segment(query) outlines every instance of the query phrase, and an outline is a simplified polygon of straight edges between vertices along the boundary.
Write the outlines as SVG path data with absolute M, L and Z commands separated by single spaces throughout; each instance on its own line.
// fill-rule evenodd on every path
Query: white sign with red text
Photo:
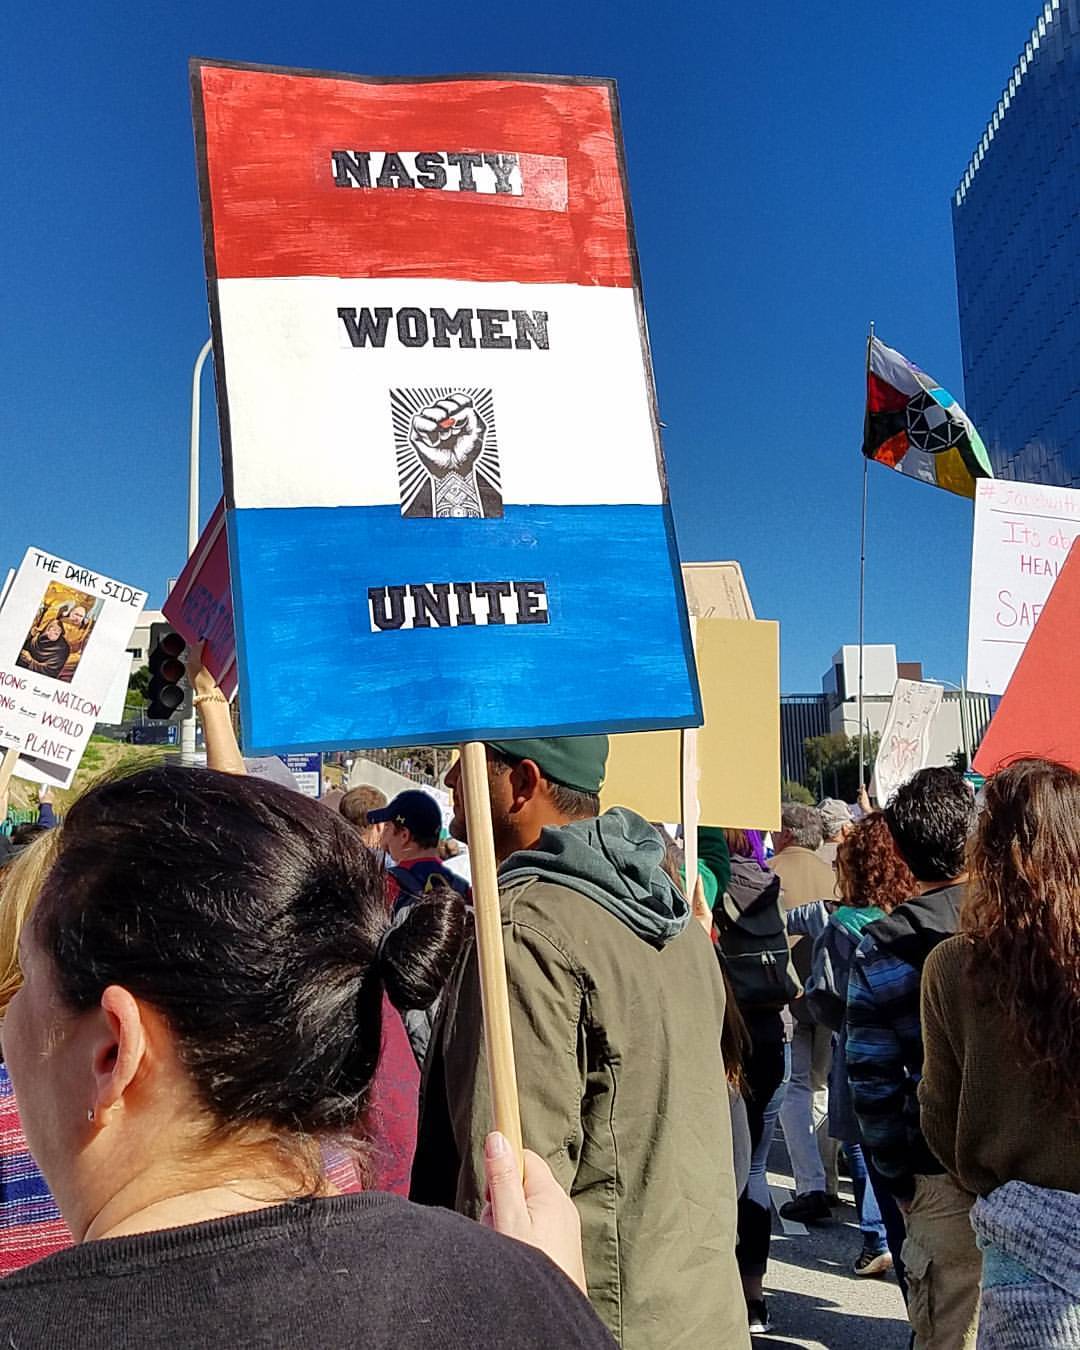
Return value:
M 1003 694 L 1074 540 L 1080 535 L 1080 490 L 994 479 L 978 481 L 976 487 L 968 649 L 968 688 L 974 693 Z

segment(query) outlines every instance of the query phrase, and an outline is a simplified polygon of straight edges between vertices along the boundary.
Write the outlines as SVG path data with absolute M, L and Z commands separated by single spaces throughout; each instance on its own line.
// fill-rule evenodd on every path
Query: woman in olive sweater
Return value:
M 969 847 L 969 889 L 959 935 L 940 944 L 925 964 L 922 985 L 922 1023 L 926 1056 L 919 1090 L 922 1130 L 932 1150 L 957 1181 L 977 1198 L 971 1218 L 984 1256 L 979 1347 L 1080 1347 L 1080 995 L 1080 774 L 1059 764 L 1027 759 L 1005 768 L 986 784 L 985 805 Z

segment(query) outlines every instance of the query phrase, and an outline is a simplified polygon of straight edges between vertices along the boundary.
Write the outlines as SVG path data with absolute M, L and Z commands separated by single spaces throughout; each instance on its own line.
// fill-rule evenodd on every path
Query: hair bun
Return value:
M 466 908 L 460 894 L 439 879 L 433 878 L 429 888 L 422 896 L 402 907 L 384 931 L 378 945 L 374 962 L 391 1003 L 401 1012 L 430 1007 L 445 986 L 461 948 L 465 936 Z

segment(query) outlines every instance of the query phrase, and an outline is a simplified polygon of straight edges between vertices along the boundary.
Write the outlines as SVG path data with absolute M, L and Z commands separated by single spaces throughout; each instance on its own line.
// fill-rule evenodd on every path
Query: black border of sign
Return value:
M 638 328 L 650 407 L 656 461 L 666 522 L 673 582 L 684 597 L 680 620 L 685 655 L 692 678 L 697 724 L 703 723 L 703 710 L 689 625 L 687 599 L 670 503 L 667 471 L 663 450 L 656 384 L 644 305 L 641 270 L 633 216 L 617 83 L 613 77 L 487 72 L 454 73 L 416 76 L 392 75 L 375 76 L 192 56 L 188 60 L 205 261 L 214 360 L 224 496 L 227 508 L 235 509 L 231 438 L 218 291 L 218 278 L 209 177 L 201 73 L 204 68 L 219 68 L 375 85 L 441 84 L 455 82 L 510 82 L 603 88 L 607 90 L 621 188 Z

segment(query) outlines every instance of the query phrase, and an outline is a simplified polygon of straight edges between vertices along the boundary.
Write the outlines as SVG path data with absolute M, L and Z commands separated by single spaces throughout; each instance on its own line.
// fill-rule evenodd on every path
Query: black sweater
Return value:
M 449 1212 L 416 1207 L 393 1196 L 371 1193 L 301 1201 L 176 1229 L 86 1243 L 31 1265 L 0 1282 L 0 1345 L 25 1350 L 93 1350 L 123 1346 L 169 1350 L 261 1347 L 387 1350 L 550 1350 L 554 1347 L 612 1350 L 614 1343 L 580 1293 L 543 1255 Z

